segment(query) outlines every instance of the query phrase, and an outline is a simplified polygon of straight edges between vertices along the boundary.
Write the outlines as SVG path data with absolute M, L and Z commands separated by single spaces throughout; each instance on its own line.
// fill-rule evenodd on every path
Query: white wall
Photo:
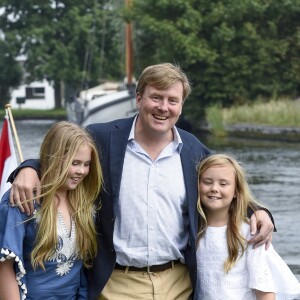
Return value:
M 16 89 L 12 91 L 11 95 L 11 99 L 10 103 L 13 109 L 23 108 L 24 109 L 53 109 L 55 106 L 55 100 L 54 89 L 48 81 L 44 80 L 42 81 L 38 81 L 25 85 L 21 85 Z M 44 87 L 45 91 L 45 94 L 44 98 L 38 99 L 26 99 L 24 104 L 18 104 L 16 100 L 17 97 L 23 97 L 27 96 L 25 91 L 26 87 L 36 87 L 34 88 Z

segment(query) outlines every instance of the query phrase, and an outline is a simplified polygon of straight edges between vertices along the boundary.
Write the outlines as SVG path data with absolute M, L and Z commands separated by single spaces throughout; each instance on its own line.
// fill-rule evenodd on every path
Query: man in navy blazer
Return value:
M 141 73 L 136 90 L 136 100 L 139 113 L 135 117 L 113 121 L 108 123 L 88 125 L 87 129 L 96 141 L 98 147 L 104 179 L 104 185 L 99 199 L 101 206 L 96 218 L 98 233 L 98 253 L 91 268 L 86 271 L 89 285 L 89 299 L 190 299 L 192 295 L 196 280 L 196 240 L 198 225 L 198 215 L 196 206 L 198 191 L 197 172 L 196 167 L 200 160 L 211 153 L 194 135 L 175 127 L 175 125 L 181 113 L 184 102 L 190 92 L 190 85 L 186 76 L 178 66 L 167 63 L 148 67 Z M 39 180 L 29 167 L 20 171 L 13 185 L 12 202 L 14 197 L 17 204 L 23 193 L 29 197 L 33 187 L 39 186 Z M 266 211 L 260 211 L 256 216 L 261 225 L 259 234 L 251 241 L 255 244 L 269 243 L 273 225 Z M 22 166 L 33 166 L 32 161 Z
M 103 124 L 92 124 L 87 127 L 88 131 L 90 132 L 99 146 L 99 152 L 101 156 L 101 160 L 105 183 L 103 193 L 101 197 L 101 208 L 99 212 L 98 223 L 96 227 L 100 229 L 99 236 L 99 252 L 94 262 L 92 269 L 88 270 L 91 299 L 94 299 L 104 286 L 109 278 L 114 268 L 116 261 L 116 253 L 114 249 L 113 238 L 115 215 L 112 205 L 118 201 L 121 181 L 123 164 L 128 141 L 128 137 L 133 124 L 134 118 L 128 119 L 123 119 Z M 193 135 L 183 130 L 177 129 L 183 144 L 180 155 L 187 195 L 186 199 L 188 208 L 189 226 L 188 235 L 189 233 L 188 243 L 184 252 L 185 260 L 189 270 L 192 283 L 194 287 L 196 274 L 195 247 L 195 238 L 197 234 L 198 214 L 196 209 L 197 193 L 197 176 L 196 167 L 198 162 L 205 156 L 209 155 L 209 150 Z

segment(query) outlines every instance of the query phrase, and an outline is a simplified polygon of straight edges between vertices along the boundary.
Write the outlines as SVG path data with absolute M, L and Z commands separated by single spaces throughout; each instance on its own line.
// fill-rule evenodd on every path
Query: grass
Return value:
M 262 100 L 239 106 L 235 106 L 228 108 L 223 108 L 219 105 L 210 106 L 206 110 L 206 120 L 212 133 L 216 136 L 226 136 L 226 131 L 225 129 L 227 125 L 243 124 L 260 125 L 279 127 L 300 127 L 300 99 L 297 100 L 281 99 L 280 100 L 260 101 Z
M 209 128 L 213 135 L 216 136 L 221 137 L 226 136 L 226 132 L 223 121 L 222 109 L 221 109 L 220 105 L 215 105 L 209 107 L 205 110 L 206 118 Z
M 67 114 L 65 109 L 55 109 L 49 110 L 29 109 L 12 109 L 12 114 L 15 120 L 16 119 L 67 119 Z M 4 110 L 0 110 L 0 114 L 1 118 L 2 119 L 5 114 L 5 110 L 3 109 Z
M 272 100 L 267 102 L 257 101 L 253 103 L 245 105 L 222 109 L 222 117 L 224 125 L 230 125 L 234 124 L 243 123 L 258 125 L 264 125 L 282 127 L 300 127 L 300 100 L 294 100 L 283 99 L 279 100 Z

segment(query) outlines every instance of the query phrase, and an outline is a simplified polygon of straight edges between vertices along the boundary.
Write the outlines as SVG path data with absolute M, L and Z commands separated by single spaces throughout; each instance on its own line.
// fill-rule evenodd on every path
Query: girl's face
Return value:
M 203 206 L 209 211 L 215 212 L 216 211 L 220 212 L 222 211 L 226 212 L 228 211 L 233 198 L 236 197 L 236 192 L 235 170 L 229 163 L 225 165 L 220 165 L 212 166 L 202 173 L 199 183 L 200 198 Z
M 84 178 L 89 172 L 90 165 L 91 161 L 91 152 L 92 154 L 91 148 L 87 145 L 85 145 L 80 147 L 76 153 L 72 162 L 72 164 L 69 168 L 67 178 L 61 188 L 63 190 L 72 190 L 76 188 L 77 186 Z

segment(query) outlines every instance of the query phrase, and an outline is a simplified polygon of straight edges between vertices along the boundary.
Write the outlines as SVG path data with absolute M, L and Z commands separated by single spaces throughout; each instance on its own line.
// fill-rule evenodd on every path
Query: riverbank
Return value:
M 300 141 L 300 98 L 292 100 L 290 99 L 285 99 L 248 101 L 246 104 L 233 106 L 224 108 L 219 105 L 214 105 L 207 107 L 205 111 L 207 128 L 208 131 L 218 137 L 246 137 L 252 139 L 272 140 L 297 143 Z
M 67 114 L 66 109 L 61 108 L 63 109 L 42 110 L 42 109 L 36 110 L 38 109 L 14 109 L 13 108 L 12 113 L 14 120 L 52 120 L 50 119 L 59 120 L 67 120 Z M 1 118 L 3 118 L 5 114 L 5 110 L 3 109 L 4 110 L 0 110 L 0 114 Z
M 236 124 L 234 125 L 226 126 L 226 130 L 229 136 L 240 137 L 242 138 L 246 136 L 249 139 L 276 140 L 277 141 L 298 143 L 300 140 L 300 128 L 292 127 L 286 127 L 268 126 L 264 125 L 242 124 Z
M 274 141 L 294 143 L 300 143 L 300 127 L 286 127 L 272 126 L 251 124 L 238 123 L 240 124 L 229 125 L 225 126 L 221 137 L 227 137 L 244 138 L 256 140 Z M 193 130 L 196 134 L 200 132 L 213 135 L 213 130 L 206 126 Z

